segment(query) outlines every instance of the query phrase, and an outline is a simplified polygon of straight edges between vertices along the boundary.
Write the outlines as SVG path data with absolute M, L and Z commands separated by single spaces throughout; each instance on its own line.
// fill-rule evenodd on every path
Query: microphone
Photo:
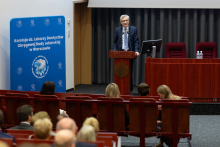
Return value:
M 127 31 L 127 34 L 129 34 L 129 31 Z
M 124 35 L 124 32 L 122 32 L 122 35 Z

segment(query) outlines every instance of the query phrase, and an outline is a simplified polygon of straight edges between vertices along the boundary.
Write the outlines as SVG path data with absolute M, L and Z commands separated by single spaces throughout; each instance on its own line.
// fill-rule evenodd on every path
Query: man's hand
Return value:
M 135 55 L 137 56 L 141 55 L 137 52 L 135 52 Z

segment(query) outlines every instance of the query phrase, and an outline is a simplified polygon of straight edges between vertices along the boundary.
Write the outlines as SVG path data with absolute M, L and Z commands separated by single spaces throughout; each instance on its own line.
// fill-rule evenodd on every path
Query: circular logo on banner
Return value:
M 47 17 L 44 22 L 45 26 L 48 26 L 50 23 L 50 21 Z
M 17 86 L 17 90 L 22 91 L 23 89 L 22 85 L 18 85 L 20 86 Z
M 58 69 L 62 69 L 62 63 L 60 61 L 58 64 Z
M 21 75 L 23 71 L 22 68 L 23 67 L 18 67 L 17 70 L 17 74 L 20 75 Z
M 35 90 L 35 84 L 32 84 L 31 86 L 31 90 Z
M 58 87 L 62 87 L 62 80 L 59 80 L 58 83 L 59 84 Z
M 32 71 L 33 75 L 37 78 L 41 78 L 45 77 L 49 69 L 48 60 L 43 56 L 41 55 L 37 57 L 33 60 L 32 67 Z
M 19 20 L 16 22 L 16 25 L 19 29 L 22 25 L 22 22 L 23 21 Z

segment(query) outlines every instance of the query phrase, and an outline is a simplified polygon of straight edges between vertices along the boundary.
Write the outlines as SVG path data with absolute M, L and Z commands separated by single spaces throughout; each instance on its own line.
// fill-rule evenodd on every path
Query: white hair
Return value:
M 122 18 L 127 17 L 128 17 L 128 21 L 129 20 L 129 16 L 125 14 L 120 16 L 120 22 Z

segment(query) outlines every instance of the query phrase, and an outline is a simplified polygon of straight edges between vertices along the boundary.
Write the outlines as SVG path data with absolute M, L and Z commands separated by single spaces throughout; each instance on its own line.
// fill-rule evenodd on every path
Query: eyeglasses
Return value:
M 125 23 L 123 22 L 128 22 L 130 20 L 122 20 L 124 21 L 120 21 L 122 22 Z

